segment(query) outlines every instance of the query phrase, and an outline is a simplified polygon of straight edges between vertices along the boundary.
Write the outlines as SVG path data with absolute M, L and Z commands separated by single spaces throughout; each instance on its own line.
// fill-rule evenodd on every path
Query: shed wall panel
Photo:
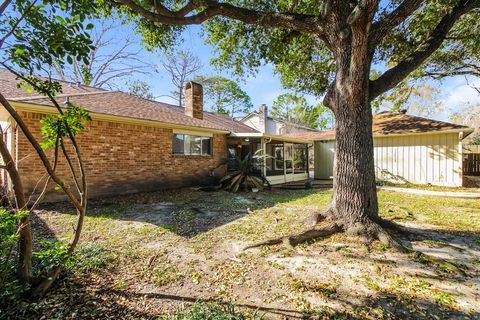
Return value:
M 462 181 L 461 174 L 461 166 L 459 152 L 460 141 L 457 133 L 441 133 L 437 134 L 411 135 L 386 137 L 374 137 L 375 172 L 377 179 L 400 183 L 407 182 L 417 184 L 429 184 L 448 186 L 461 186 Z M 316 141 L 315 146 L 315 179 L 327 179 L 333 177 L 333 170 L 335 141 Z

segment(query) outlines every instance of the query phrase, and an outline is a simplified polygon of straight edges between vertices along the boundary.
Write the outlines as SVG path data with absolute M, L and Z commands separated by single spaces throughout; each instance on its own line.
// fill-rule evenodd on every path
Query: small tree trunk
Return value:
M 30 214 L 20 221 L 20 228 L 18 245 L 19 255 L 18 261 L 19 263 L 18 267 L 19 279 L 24 283 L 28 283 L 32 278 L 32 243 L 33 243 L 31 226 L 30 221 Z
M 30 216 L 28 215 L 19 222 L 18 261 L 18 275 L 20 280 L 24 283 L 29 282 L 32 277 L 32 246 L 33 241 L 32 236 L 32 232 L 30 222 Z M 1 131 L 0 144 L 0 154 L 5 164 L 5 168 L 8 172 L 14 193 L 17 210 L 28 210 L 27 205 L 27 201 L 25 197 L 22 181 L 13 159 L 8 148 L 3 139 L 3 131 Z

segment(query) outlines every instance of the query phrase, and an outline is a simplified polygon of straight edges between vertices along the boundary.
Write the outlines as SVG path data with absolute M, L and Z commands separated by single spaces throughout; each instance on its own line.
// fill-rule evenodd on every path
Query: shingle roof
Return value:
M 63 102 L 68 98 L 69 102 L 83 106 L 88 112 L 145 120 L 202 128 L 236 132 L 240 133 L 251 132 L 258 132 L 252 128 L 227 116 L 208 112 L 204 112 L 204 119 L 202 120 L 185 115 L 184 108 L 156 101 L 144 99 L 119 91 L 108 91 L 86 86 L 78 86 L 69 82 L 61 81 L 63 92 L 56 97 L 59 102 Z M 14 75 L 4 69 L 0 69 L 0 90 L 8 100 L 12 100 L 42 105 L 51 105 L 50 100 L 42 96 L 35 94 L 30 94 L 16 87 L 17 80 Z
M 0 67 L 0 89 L 3 95 L 7 98 L 35 97 L 39 94 L 34 91 L 30 93 L 22 89 L 17 89 L 17 83 L 19 83 L 19 80 L 17 80 L 16 76 L 6 69 Z M 56 80 L 62 84 L 62 94 L 79 94 L 93 92 L 104 92 L 105 90 L 97 88 L 64 81 Z
M 442 131 L 461 130 L 472 131 L 472 129 L 466 126 L 430 119 L 394 112 L 384 112 L 374 115 L 372 129 L 375 136 L 406 134 L 415 134 Z M 293 134 L 293 136 L 310 140 L 328 140 L 336 138 L 334 130 L 328 130 L 301 134 Z

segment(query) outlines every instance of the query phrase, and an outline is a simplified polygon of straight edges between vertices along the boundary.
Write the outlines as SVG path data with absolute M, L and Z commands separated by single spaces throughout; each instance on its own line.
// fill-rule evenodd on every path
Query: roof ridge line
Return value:
M 404 116 L 412 118 L 415 118 L 432 122 L 436 122 L 445 124 L 458 126 L 467 128 L 471 128 L 471 127 L 464 125 L 451 122 L 450 121 L 440 120 L 429 118 L 425 116 L 421 116 L 403 113 L 391 111 L 384 111 L 386 112 L 374 114 L 374 117 L 380 115 L 390 113 L 388 114 Z

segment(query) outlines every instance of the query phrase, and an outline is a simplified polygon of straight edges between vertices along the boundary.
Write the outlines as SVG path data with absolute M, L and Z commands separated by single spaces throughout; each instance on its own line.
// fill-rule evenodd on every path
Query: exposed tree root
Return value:
M 290 246 L 295 246 L 299 244 L 303 243 L 307 241 L 329 236 L 342 231 L 342 227 L 333 222 L 323 225 L 314 227 L 300 232 L 289 236 L 281 237 L 276 238 L 267 240 L 245 247 L 243 250 L 254 248 L 267 245 L 274 245 L 284 243 Z
M 410 257 L 417 262 L 421 263 L 425 265 L 431 266 L 442 271 L 443 272 L 462 276 L 466 276 L 466 272 L 457 265 L 444 259 L 432 256 L 416 250 L 410 250 Z
M 388 229 L 377 223 L 373 222 L 370 227 L 371 227 L 374 233 L 376 239 L 377 239 L 382 243 L 390 247 L 394 248 L 398 251 L 404 253 L 408 253 L 412 250 L 406 246 L 397 238 L 393 232 L 388 231 L 393 229 L 393 226 Z
M 380 218 L 363 223 L 359 223 L 347 225 L 332 218 L 332 209 L 324 213 L 318 213 L 304 220 L 304 223 L 313 223 L 312 227 L 294 234 L 266 240 L 247 246 L 243 250 L 272 245 L 284 244 L 288 246 L 295 246 L 305 242 L 327 237 L 340 232 L 345 232 L 348 234 L 362 237 L 369 242 L 376 240 L 402 253 L 409 254 L 414 260 L 423 264 L 432 266 L 444 272 L 465 276 L 465 272 L 455 264 L 440 258 L 434 257 L 413 249 L 410 245 L 403 244 L 401 240 L 397 238 L 397 235 L 407 234 L 409 231 L 392 221 L 390 221 Z
M 408 234 L 408 230 L 404 227 L 401 225 L 394 222 L 393 221 L 378 217 L 380 218 L 377 219 L 377 223 L 382 227 L 399 234 Z

